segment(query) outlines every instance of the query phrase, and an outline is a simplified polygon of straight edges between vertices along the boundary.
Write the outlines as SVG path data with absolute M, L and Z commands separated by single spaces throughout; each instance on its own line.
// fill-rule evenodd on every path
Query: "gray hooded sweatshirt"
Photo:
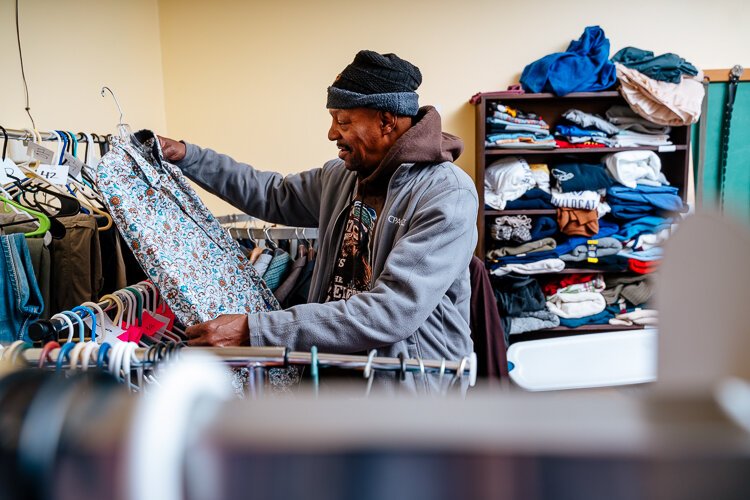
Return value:
M 339 251 L 351 202 L 357 187 L 356 173 L 347 170 L 340 159 L 331 160 L 320 168 L 285 176 L 271 172 L 262 172 L 211 150 L 188 144 L 186 157 L 177 164 L 187 176 L 205 189 L 253 216 L 266 221 L 290 226 L 318 228 L 319 242 L 318 260 L 313 273 L 308 303 L 283 310 L 249 315 L 250 343 L 254 346 L 285 346 L 297 350 L 308 350 L 313 346 L 327 353 L 357 353 L 377 348 L 379 356 L 397 357 L 401 353 L 408 358 L 459 360 L 473 351 L 469 327 L 470 286 L 469 264 L 477 239 L 478 196 L 471 178 L 452 162 L 461 153 L 462 143 L 457 137 L 442 132 L 440 116 L 433 107 L 420 109 L 413 126 L 396 141 L 383 161 L 393 165 L 382 212 L 378 214 L 372 247 L 372 289 L 343 300 L 324 303 L 335 260 Z

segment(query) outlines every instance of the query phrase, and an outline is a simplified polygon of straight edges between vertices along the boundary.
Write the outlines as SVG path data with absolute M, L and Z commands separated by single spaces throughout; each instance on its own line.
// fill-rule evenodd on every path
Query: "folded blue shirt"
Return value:
M 684 207 L 682 200 L 678 194 L 679 191 L 677 187 L 664 185 L 660 186 L 654 186 L 639 184 L 635 188 L 631 188 L 620 185 L 613 185 L 607 189 L 607 201 L 611 204 L 640 206 L 649 205 L 661 210 L 674 212 L 683 211 Z
M 577 318 L 560 318 L 560 326 L 571 328 L 575 328 L 589 324 L 608 324 L 609 320 L 615 316 L 612 313 L 606 309 L 598 314 Z
M 608 137 L 607 133 L 595 128 L 582 128 L 576 125 L 565 125 L 561 124 L 556 126 L 555 132 L 560 135 L 570 137 Z
M 650 234 L 657 233 L 663 229 L 670 227 L 673 219 L 661 217 L 654 215 L 648 215 L 627 222 L 621 225 L 620 230 L 613 237 L 621 241 L 629 241 L 637 237 L 642 234 L 646 233 Z

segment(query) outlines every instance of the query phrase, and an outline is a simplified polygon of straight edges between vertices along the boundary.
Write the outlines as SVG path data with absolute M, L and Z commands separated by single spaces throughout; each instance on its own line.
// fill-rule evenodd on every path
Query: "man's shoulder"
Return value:
M 457 165 L 449 161 L 445 162 L 420 166 L 415 164 L 414 171 L 418 183 L 427 183 L 431 185 L 439 185 L 447 189 L 466 189 L 472 191 L 476 189 L 472 178 L 462 169 Z

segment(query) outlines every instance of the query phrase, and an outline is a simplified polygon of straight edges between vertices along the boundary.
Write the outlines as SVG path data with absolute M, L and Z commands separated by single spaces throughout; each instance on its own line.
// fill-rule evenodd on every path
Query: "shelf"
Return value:
M 515 214 L 538 215 L 556 215 L 556 209 L 516 209 L 514 210 L 485 210 L 484 214 L 487 216 L 513 215 Z
M 561 97 L 551 93 L 533 93 L 515 94 L 505 93 L 501 91 L 497 92 L 493 92 L 481 93 L 481 97 L 483 101 L 492 100 L 552 100 L 599 99 L 611 99 L 620 96 L 619 91 L 613 90 L 612 91 L 590 92 L 571 93 Z
M 622 147 L 612 148 L 608 147 L 596 148 L 566 148 L 544 149 L 497 149 L 489 148 L 485 149 L 485 156 L 506 156 L 529 155 L 547 155 L 582 154 L 591 155 L 626 151 L 645 150 L 663 153 L 667 153 L 679 151 L 687 151 L 687 145 L 676 145 L 670 146 L 668 150 L 659 151 L 660 147 L 654 146 Z

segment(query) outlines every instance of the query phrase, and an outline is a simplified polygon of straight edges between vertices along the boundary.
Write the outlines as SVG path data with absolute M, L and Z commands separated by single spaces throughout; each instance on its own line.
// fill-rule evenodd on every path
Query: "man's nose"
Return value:
M 342 137 L 334 125 L 331 125 L 328 132 L 328 140 L 331 141 L 336 141 Z

